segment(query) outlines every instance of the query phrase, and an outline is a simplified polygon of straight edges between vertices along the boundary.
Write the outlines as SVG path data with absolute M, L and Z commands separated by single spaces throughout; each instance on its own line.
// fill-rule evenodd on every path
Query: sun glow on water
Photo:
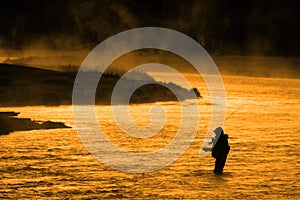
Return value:
M 297 109 L 300 102 L 300 81 L 296 79 L 279 79 L 224 76 L 227 101 L 227 117 L 224 129 L 229 136 L 229 143 L 231 148 L 223 177 L 215 177 L 212 172 L 214 163 L 214 159 L 209 155 L 203 159 L 199 159 L 198 153 L 207 130 L 211 115 L 209 95 L 203 88 L 206 88 L 197 77 L 189 74 L 188 76 L 199 89 L 204 98 L 199 100 L 200 118 L 197 135 L 189 149 L 174 163 L 158 171 L 142 174 L 129 174 L 113 170 L 96 160 L 85 148 L 79 138 L 75 129 L 38 130 L 23 132 L 15 132 L 0 138 L 0 158 L 1 174 L 0 191 L 1 196 L 14 198 L 25 197 L 29 198 L 34 197 L 46 198 L 50 196 L 67 195 L 78 198 L 86 197 L 117 198 L 121 197 L 138 198 L 223 198 L 227 199 L 246 198 L 265 198 L 278 199 L 299 197 L 299 144 L 299 130 L 298 122 L 300 115 Z M 158 149 L 169 143 L 177 132 L 180 113 L 179 105 L 175 102 L 166 102 L 161 104 L 166 110 L 167 120 L 163 129 L 155 136 L 145 139 L 137 139 L 123 133 L 112 119 L 110 106 L 96 106 L 95 111 L 99 123 L 103 128 L 108 137 L 119 147 L 133 152 L 146 152 Z M 74 126 L 71 106 L 48 107 L 38 106 L 30 107 L 3 107 L 0 111 L 12 111 L 21 112 L 20 117 L 42 120 L 62 121 L 68 125 Z M 131 105 L 130 110 L 135 123 L 142 126 L 150 124 L 150 120 L 148 115 L 150 104 L 143 105 Z

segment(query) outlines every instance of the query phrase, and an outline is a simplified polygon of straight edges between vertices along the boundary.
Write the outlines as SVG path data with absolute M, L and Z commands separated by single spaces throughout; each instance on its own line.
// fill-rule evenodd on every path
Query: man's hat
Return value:
M 213 131 L 218 135 L 224 134 L 223 129 L 221 127 L 218 127 Z

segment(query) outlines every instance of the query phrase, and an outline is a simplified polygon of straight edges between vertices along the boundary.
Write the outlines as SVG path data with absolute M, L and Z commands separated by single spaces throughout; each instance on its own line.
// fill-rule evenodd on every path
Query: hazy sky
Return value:
M 13 0 L 1 1 L 0 12 L 0 48 L 9 49 L 45 48 L 56 49 L 90 49 L 108 37 L 125 30 L 137 27 L 150 26 L 166 27 L 180 31 L 192 37 L 199 42 L 211 53 L 225 54 L 291 56 L 299 56 L 299 11 L 300 5 L 299 1 L 260 0 L 245 0 L 241 1 L 235 0 L 195 0 L 181 1 L 153 0 L 149 1 L 131 0 L 118 0 L 114 1 L 104 0 L 99 1 L 93 0 L 80 1 L 76 0 L 53 0 L 39 1 L 29 0 L 23 1 Z

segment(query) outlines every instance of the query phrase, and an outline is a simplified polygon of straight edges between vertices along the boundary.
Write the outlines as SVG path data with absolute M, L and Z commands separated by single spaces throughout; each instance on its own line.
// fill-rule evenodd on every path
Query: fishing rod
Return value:
M 200 147 L 199 154 L 199 155 L 201 158 L 205 156 L 206 155 L 201 153 L 204 151 L 204 152 L 208 152 L 212 150 L 212 147 L 204 147 L 203 144 L 201 149 Z M 240 106 L 236 108 L 233 112 L 231 112 L 229 116 L 227 116 L 223 123 L 223 126 L 228 120 L 229 119 L 237 112 L 237 111 L 241 109 L 244 105 L 240 105 Z M 208 142 L 208 144 L 212 145 L 211 144 L 214 142 L 210 141 L 212 142 Z M 213 139 L 212 137 L 211 139 Z
M 229 120 L 228 119 L 230 119 L 237 111 L 241 109 L 244 105 L 240 105 L 239 107 L 234 110 L 234 111 L 230 113 L 230 115 L 226 117 L 226 119 L 225 119 L 223 124 L 227 123 L 225 122 Z

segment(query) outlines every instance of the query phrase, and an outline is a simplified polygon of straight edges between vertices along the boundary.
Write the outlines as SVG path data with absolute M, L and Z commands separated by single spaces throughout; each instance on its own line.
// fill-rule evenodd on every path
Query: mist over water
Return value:
M 266 77 L 295 78 L 300 78 L 300 58 L 296 57 L 283 57 L 261 56 L 226 55 L 214 55 L 213 53 L 212 57 L 214 61 L 223 75 L 234 75 L 243 76 Z M 69 71 L 76 72 L 83 61 L 91 49 L 79 50 L 44 50 L 40 49 L 16 50 L 10 50 L 0 49 L 0 62 L 3 63 L 34 67 L 59 71 Z M 154 63 L 161 63 L 170 66 L 183 73 L 197 73 L 187 61 L 180 57 L 169 52 L 150 49 L 144 50 L 134 51 L 123 55 L 114 61 L 109 68 L 111 71 L 124 72 L 135 66 L 151 62 Z M 159 71 L 149 65 L 150 71 L 157 72 Z
M 299 14 L 299 1 L 217 1 L 199 0 L 181 1 L 177 0 L 171 1 L 105 0 L 25 1 L 12 0 L 1 2 L 0 23 L 0 61 L 3 72 L 8 71 L 9 77 L 1 73 L 0 98 L 11 105 L 37 105 L 58 105 L 69 101 L 59 101 L 59 97 L 66 97 L 71 93 L 74 76 L 90 51 L 101 42 L 123 31 L 144 27 L 161 27 L 175 30 L 187 35 L 203 46 L 211 55 L 222 75 L 226 91 L 226 117 L 224 129 L 229 136 L 231 150 L 222 176 L 215 176 L 212 171 L 214 167 L 214 160 L 210 154 L 203 159 L 199 159 L 199 151 L 212 118 L 212 99 L 202 76 L 196 73 L 190 64 L 182 58 L 163 51 L 149 49 L 127 53 L 116 59 L 108 68 L 106 73 L 118 77 L 134 67 L 147 63 L 160 63 L 178 70 L 189 82 L 193 88 L 197 88 L 203 97 L 198 101 L 200 116 L 196 137 L 187 151 L 175 162 L 159 170 L 142 174 L 121 172 L 110 168 L 96 159 L 84 146 L 75 128 L 72 106 L 54 106 L 0 107 L 0 111 L 13 111 L 22 113 L 18 117 L 44 121 L 48 120 L 61 122 L 73 127 L 69 129 L 22 131 L 0 136 L 0 198 L 7 199 L 69 199 L 119 199 L 123 198 L 136 199 L 300 199 L 300 139 L 299 135 L 300 71 L 298 22 Z M 162 129 L 154 136 L 147 138 L 136 138 L 123 132 L 116 123 L 110 106 L 99 105 L 94 108 L 99 123 L 90 123 L 91 116 L 82 113 L 82 123 L 95 132 L 95 127 L 100 125 L 108 139 L 121 149 L 135 153 L 145 153 L 157 150 L 169 144 L 176 135 L 181 121 L 179 103 L 170 101 L 160 103 L 165 110 L 166 121 Z M 139 71 L 130 75 L 132 79 L 147 79 L 166 82 L 173 82 L 185 88 L 190 88 L 173 75 L 151 67 L 147 75 Z M 7 68 L 18 69 L 19 65 L 66 72 L 71 72 L 70 78 L 48 77 L 46 72 L 37 79 L 31 79 L 34 74 L 20 72 L 23 78 L 18 78 L 15 71 Z M 131 104 L 130 115 L 136 125 L 145 127 L 152 122 L 149 113 L 152 104 Z M 42 90 L 46 100 L 58 100 L 54 102 L 37 99 Z M 164 121 L 159 113 L 154 113 L 158 122 Z M 108 149 L 101 152 L 106 155 L 111 155 Z M 117 50 L 129 45 L 124 42 Z M 153 129 L 159 129 L 162 123 L 158 123 Z M 92 63 L 95 68 L 103 63 Z M 213 76 L 205 74 L 206 78 L 214 79 Z M 188 100 L 182 106 L 192 104 Z M 48 84 L 37 84 L 35 80 Z M 15 104 L 8 98 L 22 104 Z M 122 159 L 117 155 L 112 155 L 117 159 Z M 183 145 L 179 140 L 178 147 Z M 190 133 L 189 127 L 185 132 Z M 55 93 L 56 88 L 61 90 Z
M 130 174 L 111 169 L 94 158 L 85 148 L 79 138 L 75 129 L 40 130 L 36 131 L 16 132 L 0 137 L 0 196 L 4 198 L 42 198 L 47 199 L 51 197 L 68 198 L 142 198 L 159 199 L 163 198 L 222 199 L 300 199 L 300 174 L 299 121 L 300 115 L 297 108 L 300 102 L 300 80 L 294 79 L 256 78 L 232 76 L 223 76 L 226 91 L 227 105 L 227 119 L 223 129 L 229 136 L 229 143 L 231 148 L 223 175 L 217 178 L 212 172 L 214 165 L 214 159 L 209 155 L 203 159 L 199 158 L 198 153 L 207 130 L 211 115 L 209 94 L 199 75 L 185 74 L 193 86 L 197 87 L 204 98 L 199 100 L 200 120 L 196 138 L 188 150 L 175 162 L 161 170 L 142 174 Z M 164 146 L 170 142 L 176 133 L 180 114 L 179 104 L 175 102 L 167 102 L 162 104 L 166 111 L 167 120 L 163 130 L 153 137 L 144 140 L 131 137 L 123 133 L 116 125 L 112 118 L 110 106 L 96 106 L 96 113 L 99 123 L 109 139 L 122 149 L 134 152 L 147 152 L 155 150 Z M 0 108 L 1 111 L 14 111 L 21 112 L 20 117 L 29 117 L 36 120 L 44 120 L 61 121 L 68 125 L 74 126 L 71 106 L 48 107 L 38 106 L 26 107 Z M 137 125 L 148 125 L 150 121 L 148 113 L 151 104 L 136 105 L 130 107 L 131 115 Z M 87 115 L 86 122 L 88 127 L 89 119 Z

